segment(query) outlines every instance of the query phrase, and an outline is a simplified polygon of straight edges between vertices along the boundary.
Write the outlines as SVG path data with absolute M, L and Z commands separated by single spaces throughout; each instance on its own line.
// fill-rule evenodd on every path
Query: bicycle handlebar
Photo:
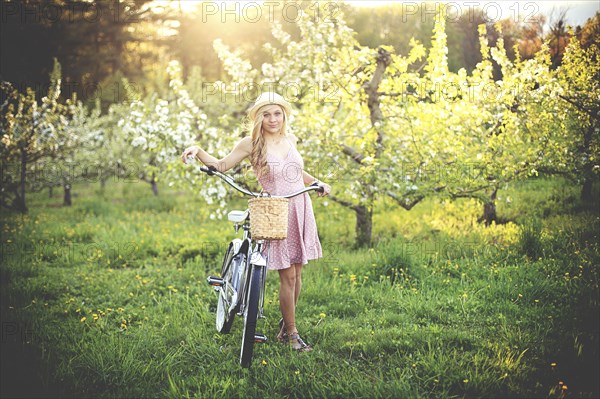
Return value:
M 240 192 L 247 195 L 257 197 L 262 197 L 266 195 L 263 193 L 253 192 L 241 187 L 229 176 L 220 172 L 213 166 L 203 166 L 199 168 L 202 172 L 206 173 L 210 176 L 216 175 L 223 180 L 228 184 Z M 304 193 L 315 190 L 316 191 L 322 193 L 324 192 L 324 188 L 316 184 L 318 183 L 314 183 L 309 186 L 297 192 L 291 194 L 280 196 L 276 195 L 270 196 L 276 198 L 291 198 Z

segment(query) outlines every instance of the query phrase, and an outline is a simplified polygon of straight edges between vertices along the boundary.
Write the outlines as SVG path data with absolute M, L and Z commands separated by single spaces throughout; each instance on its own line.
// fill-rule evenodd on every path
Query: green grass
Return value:
M 279 317 L 276 273 L 268 274 L 265 311 L 267 317 L 258 326 L 272 340 L 256 347 L 252 369 L 240 369 L 238 361 L 242 321 L 236 318 L 231 334 L 221 336 L 214 329 L 215 293 L 205 284 L 206 275 L 217 272 L 228 240 L 235 236 L 228 221 L 210 219 L 211 208 L 187 194 L 164 189 L 156 199 L 144 183 L 110 183 L 104 193 L 91 184 L 76 186 L 73 207 L 60 207 L 60 200 L 40 193 L 29 197 L 29 215 L 2 214 L 2 326 L 16 326 L 21 333 L 3 339 L 3 349 L 12 342 L 34 353 L 40 367 L 29 377 L 61 397 L 362 397 L 366 398 L 539 397 L 598 397 L 598 266 L 600 262 L 600 215 L 575 203 L 578 189 L 561 180 L 536 179 L 500 192 L 498 214 L 511 222 L 486 228 L 476 223 L 482 206 L 473 201 L 442 202 L 427 200 L 408 212 L 381 200 L 374 213 L 374 248 L 354 250 L 354 215 L 346 209 L 313 198 L 325 257 L 306 266 L 298 316 L 300 332 L 316 349 L 301 355 L 274 341 Z M 242 198 L 233 202 L 232 209 L 245 206 Z

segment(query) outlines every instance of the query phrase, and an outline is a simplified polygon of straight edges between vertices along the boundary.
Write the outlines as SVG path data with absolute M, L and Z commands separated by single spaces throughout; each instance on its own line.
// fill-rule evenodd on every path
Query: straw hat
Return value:
M 287 117 L 289 118 L 291 111 L 291 107 L 290 103 L 285 100 L 282 96 L 274 92 L 264 92 L 258 96 L 253 105 L 248 112 L 248 116 L 253 120 L 255 119 L 257 111 L 263 106 L 272 104 L 276 105 L 280 105 L 283 109 Z

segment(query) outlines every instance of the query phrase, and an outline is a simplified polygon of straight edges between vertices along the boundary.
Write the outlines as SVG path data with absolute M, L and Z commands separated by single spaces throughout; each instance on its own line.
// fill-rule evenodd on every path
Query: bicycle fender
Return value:
M 247 238 L 248 239 L 242 240 L 240 240 L 241 242 L 239 251 L 236 251 L 236 254 L 241 253 L 245 255 L 249 258 L 250 256 L 249 257 L 251 250 L 251 240 Z
M 242 247 L 243 241 L 242 239 L 236 238 L 231 241 L 230 245 L 233 249 L 233 251 L 234 255 L 240 254 L 239 253 Z
M 251 255 L 251 264 L 258 266 L 266 266 L 266 260 L 264 256 L 259 252 L 253 252 Z

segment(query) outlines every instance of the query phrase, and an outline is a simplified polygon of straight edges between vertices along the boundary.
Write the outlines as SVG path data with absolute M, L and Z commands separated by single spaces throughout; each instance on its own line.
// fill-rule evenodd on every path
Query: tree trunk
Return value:
M 103 195 L 104 195 L 106 187 L 106 183 L 107 179 L 104 175 L 105 174 L 101 174 L 100 178 L 100 194 Z
M 71 192 L 71 185 L 67 183 L 63 185 L 64 191 L 64 198 L 63 205 L 66 206 L 70 206 L 72 205 Z
M 53 196 L 53 186 L 51 183 L 50 186 L 48 188 L 48 198 L 52 198 Z
M 21 161 L 20 182 L 19 186 L 15 200 L 15 206 L 16 210 L 23 213 L 27 213 L 27 208 L 25 199 L 26 177 L 27 157 L 27 153 L 25 148 L 21 148 Z
M 593 201 L 592 189 L 594 177 L 593 166 L 594 163 L 589 160 L 592 156 L 591 145 L 594 128 L 595 123 L 591 123 L 588 129 L 585 131 L 584 136 L 583 152 L 585 155 L 587 160 L 583 168 L 583 172 L 584 182 L 581 191 L 580 196 L 580 200 L 585 203 Z
M 152 189 L 153 194 L 156 196 L 158 196 L 158 189 L 154 174 L 152 174 L 152 178 L 150 182 Z
M 486 226 L 490 226 L 493 222 L 497 222 L 497 215 L 495 201 L 497 193 L 497 189 L 494 189 L 490 196 L 490 199 L 484 203 L 483 210 L 483 214 L 479 221 L 483 221 Z
M 484 204 L 484 212 L 482 218 L 486 226 L 490 226 L 491 224 L 497 220 L 496 208 L 495 203 L 494 201 L 491 201 Z
M 377 133 L 375 158 L 379 159 L 383 151 L 384 129 L 384 124 L 385 120 L 380 105 L 380 94 L 378 90 L 385 73 L 386 68 L 391 64 L 392 60 L 391 53 L 380 46 L 376 58 L 377 66 L 370 81 L 364 84 L 363 88 L 367 96 L 367 105 L 369 110 L 371 125 Z M 354 207 L 356 214 L 356 247 L 370 247 L 372 238 L 372 209 L 363 205 L 359 205 Z M 372 204 L 375 193 L 371 189 L 366 189 L 367 202 Z M 375 181 L 365 182 L 367 187 L 374 185 Z M 361 163 L 361 158 L 357 158 L 356 155 L 352 157 L 356 162 Z
M 384 124 L 385 120 L 380 107 L 380 94 L 378 90 L 380 84 L 383 79 L 386 68 L 391 64 L 392 60 L 391 53 L 383 48 L 379 48 L 376 58 L 377 66 L 370 81 L 365 83 L 362 87 L 366 94 L 372 128 L 377 132 L 377 145 L 374 157 L 379 160 L 384 148 L 383 143 L 384 137 Z M 372 238 L 372 209 L 362 205 L 355 205 L 349 202 L 341 200 L 331 196 L 331 199 L 341 204 L 354 210 L 356 214 L 356 247 L 370 246 Z M 343 153 L 352 158 L 354 162 L 361 165 L 365 157 L 357 150 L 347 145 L 343 144 Z M 365 191 L 364 196 L 371 205 L 374 201 L 375 191 L 367 188 Z M 361 183 L 367 187 L 371 187 L 375 186 L 374 178 Z
M 368 210 L 366 206 L 356 206 L 354 209 L 356 213 L 356 243 L 357 247 L 371 246 L 372 232 L 372 211 Z
M 580 197 L 581 201 L 585 203 L 590 202 L 593 200 L 592 188 L 593 186 L 593 179 L 588 176 L 584 177 L 584 182 L 581 191 Z
M 370 81 L 362 86 L 367 96 L 367 105 L 369 110 L 371 125 L 377 133 L 376 147 L 375 158 L 379 159 L 383 151 L 384 129 L 384 124 L 385 120 L 380 107 L 380 94 L 378 90 L 385 73 L 386 68 L 391 64 L 392 60 L 391 53 L 380 46 L 376 58 L 377 66 Z
M 337 198 L 332 195 L 331 199 L 343 206 L 352 209 L 356 215 L 356 228 L 355 226 L 356 237 L 355 246 L 358 247 L 370 246 L 372 237 L 372 210 L 363 205 L 355 205 L 347 201 Z

